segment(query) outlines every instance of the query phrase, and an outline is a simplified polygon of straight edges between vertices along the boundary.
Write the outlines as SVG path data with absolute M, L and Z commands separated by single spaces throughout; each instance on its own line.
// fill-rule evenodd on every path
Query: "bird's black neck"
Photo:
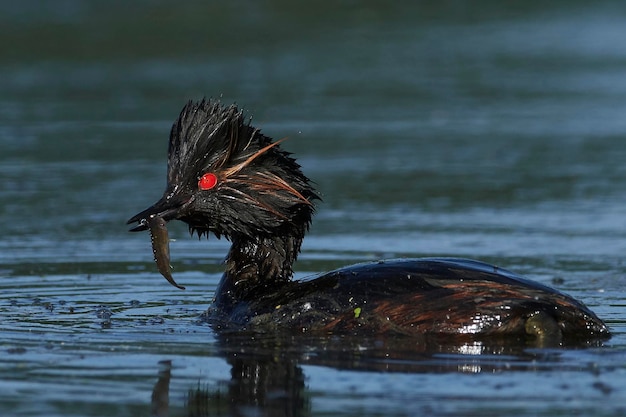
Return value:
M 297 257 L 303 238 L 288 236 L 257 237 L 253 238 L 247 237 L 233 238 L 231 247 L 226 260 L 226 270 L 216 291 L 215 304 L 225 308 L 240 302 L 248 302 L 274 292 L 291 280 L 293 273 L 293 264 Z

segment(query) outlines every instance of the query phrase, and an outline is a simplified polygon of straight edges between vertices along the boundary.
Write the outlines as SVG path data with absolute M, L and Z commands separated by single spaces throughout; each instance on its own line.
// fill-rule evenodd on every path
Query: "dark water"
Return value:
M 435 6 L 357 2 L 308 5 L 283 1 L 248 3 L 93 2 L 68 0 L 55 2 L 0 2 L 0 209 L 3 233 L 0 237 L 0 414 L 28 416 L 224 415 L 441 416 L 621 416 L 626 414 L 626 165 L 626 7 L 620 2 L 508 2 L 442 2 Z M 461 256 L 492 262 L 569 293 L 583 301 L 609 324 L 615 336 L 601 347 L 546 349 L 473 343 L 459 346 L 424 346 L 408 340 L 339 338 L 274 340 L 248 336 L 220 338 L 197 319 L 208 305 L 221 273 L 227 242 L 190 240 L 183 225 L 171 226 L 174 275 L 187 291 L 172 288 L 155 272 L 147 235 L 126 233 L 125 220 L 160 197 L 165 181 L 165 154 L 169 127 L 187 99 L 205 96 L 237 102 L 254 113 L 254 123 L 274 138 L 291 137 L 284 147 L 295 153 L 307 174 L 316 181 L 324 197 L 297 267 L 299 277 L 351 263 L 384 257 Z

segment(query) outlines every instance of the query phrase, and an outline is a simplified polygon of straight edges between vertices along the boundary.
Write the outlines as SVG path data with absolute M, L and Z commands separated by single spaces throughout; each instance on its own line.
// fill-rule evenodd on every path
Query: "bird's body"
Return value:
M 371 333 L 390 332 L 414 336 L 420 335 L 467 336 L 475 335 L 524 338 L 530 336 L 553 340 L 585 338 L 590 334 L 606 335 L 606 327 L 588 308 L 570 297 L 551 288 L 523 278 L 503 269 L 484 263 L 465 259 L 443 258 L 425 258 L 421 259 L 397 259 L 352 265 L 304 281 L 291 281 L 265 294 L 256 293 L 249 299 L 230 299 L 227 293 L 218 294 L 216 302 L 209 312 L 210 321 L 221 328 L 233 330 L 246 329 L 271 329 L 275 331 L 342 333 L 366 332 Z
M 605 324 L 580 302 L 555 290 L 488 264 L 469 260 L 440 258 L 384 261 L 346 267 L 309 280 L 293 281 L 293 265 L 312 217 L 316 192 L 293 158 L 273 141 L 245 122 L 242 112 L 234 106 L 223 107 L 218 101 L 204 101 L 186 106 L 172 128 L 168 156 L 168 184 L 164 195 L 156 204 L 131 218 L 128 223 L 140 223 L 133 230 L 151 229 L 155 256 L 160 271 L 173 284 L 163 239 L 165 221 L 178 219 L 188 223 L 192 234 L 224 236 L 232 242 L 226 261 L 226 269 L 207 316 L 216 329 L 286 332 L 349 333 L 396 333 L 418 336 L 531 338 L 559 342 L 564 339 L 603 339 L 610 334 Z

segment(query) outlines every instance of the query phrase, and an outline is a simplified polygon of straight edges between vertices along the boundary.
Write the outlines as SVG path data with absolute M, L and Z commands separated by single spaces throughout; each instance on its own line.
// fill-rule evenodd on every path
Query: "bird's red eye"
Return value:
M 212 173 L 206 173 L 200 178 L 198 182 L 198 186 L 200 190 L 209 190 L 213 188 L 217 185 L 218 180 L 216 175 Z

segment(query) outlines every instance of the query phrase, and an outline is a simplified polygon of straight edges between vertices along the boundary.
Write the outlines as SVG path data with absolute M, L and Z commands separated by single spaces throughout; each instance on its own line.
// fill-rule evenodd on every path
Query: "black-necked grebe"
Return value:
M 438 258 L 395 260 L 354 265 L 330 272 L 310 280 L 292 281 L 293 265 L 311 221 L 318 195 L 294 158 L 280 148 L 280 141 L 273 141 L 247 122 L 243 113 L 235 105 L 224 106 L 218 101 L 204 100 L 186 104 L 171 130 L 168 154 L 167 186 L 163 196 L 157 203 L 131 218 L 128 223 L 139 222 L 131 231 L 150 230 L 156 262 L 160 271 L 169 282 L 177 286 L 170 273 L 166 221 L 177 219 L 187 223 L 192 234 L 224 236 L 232 242 L 226 261 L 225 271 L 208 314 L 210 322 L 218 329 L 265 331 L 398 333 L 411 335 L 484 336 L 527 337 L 560 341 L 564 338 L 601 339 L 609 337 L 610 333 L 605 324 L 583 304 L 549 287 L 527 280 L 494 266 L 471 260 Z

